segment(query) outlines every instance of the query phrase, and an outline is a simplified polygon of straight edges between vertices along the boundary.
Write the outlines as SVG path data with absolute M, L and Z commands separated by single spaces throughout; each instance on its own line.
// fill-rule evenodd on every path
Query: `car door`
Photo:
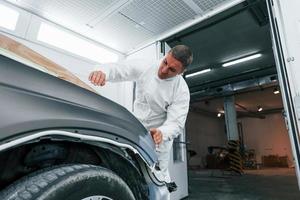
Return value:
M 300 186 L 300 148 L 299 144 L 300 138 L 299 132 L 300 122 L 300 53 L 300 11 L 299 13 L 300 4 L 300 0 L 267 0 L 267 2 L 271 27 L 271 31 L 273 43 L 273 49 L 275 57 L 279 80 L 280 87 L 281 87 L 283 102 L 284 103 L 285 117 L 293 152 L 295 166 L 295 170 L 297 175 L 299 188 Z

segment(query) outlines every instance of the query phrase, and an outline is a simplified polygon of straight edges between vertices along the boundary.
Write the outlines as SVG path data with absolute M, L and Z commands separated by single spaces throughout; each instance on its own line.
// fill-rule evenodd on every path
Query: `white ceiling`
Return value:
M 5 0 L 46 19 L 103 44 L 112 48 L 125 54 L 153 38 L 155 38 L 171 29 L 197 17 L 207 13 L 227 3 L 233 2 L 235 0 L 83 0 L 9 0 Z

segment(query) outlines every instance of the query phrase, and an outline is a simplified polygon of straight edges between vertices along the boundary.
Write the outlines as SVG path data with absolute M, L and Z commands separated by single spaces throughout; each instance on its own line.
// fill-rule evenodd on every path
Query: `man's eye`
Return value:
M 174 73 L 175 71 L 176 73 L 176 69 L 172 68 L 170 68 L 170 71 Z

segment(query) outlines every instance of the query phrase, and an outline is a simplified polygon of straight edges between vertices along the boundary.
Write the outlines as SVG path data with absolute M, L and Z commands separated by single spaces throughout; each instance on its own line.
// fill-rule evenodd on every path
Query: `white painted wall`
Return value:
M 279 113 L 277 114 L 266 115 L 266 119 L 248 118 L 243 118 L 239 120 L 242 123 L 244 135 L 244 143 L 248 149 L 255 149 L 257 162 L 261 163 L 261 157 L 264 155 L 271 155 L 288 156 L 289 160 L 289 164 L 292 164 L 293 159 L 291 150 L 291 146 L 287 131 L 282 114 Z
M 267 115 L 265 119 L 249 118 L 241 118 L 237 120 L 242 123 L 243 129 L 244 143 L 247 149 L 255 149 L 257 162 L 261 163 L 261 157 L 265 155 L 271 155 L 288 156 L 290 165 L 294 164 L 291 150 L 291 146 L 284 120 L 282 115 L 279 113 Z M 225 130 L 224 119 L 220 118 L 203 115 L 198 113 L 190 112 L 188 116 L 187 125 L 187 140 L 190 142 L 189 149 L 196 151 L 197 155 L 191 158 L 189 162 L 190 166 L 195 167 L 204 167 L 205 156 L 207 155 L 207 146 L 226 146 L 227 142 L 227 137 L 225 134 Z
M 209 116 L 194 112 L 189 112 L 186 127 L 187 141 L 190 142 L 189 149 L 196 151 L 197 155 L 189 159 L 189 165 L 193 167 L 199 167 L 204 168 L 205 166 L 206 155 L 208 154 L 207 147 L 210 146 L 226 146 L 227 137 L 225 133 L 225 128 L 224 119 L 220 118 L 214 117 Z
M 156 43 L 154 43 L 138 51 L 131 54 L 126 57 L 127 60 L 141 59 L 154 60 L 158 60 L 160 58 L 159 51 L 159 45 Z

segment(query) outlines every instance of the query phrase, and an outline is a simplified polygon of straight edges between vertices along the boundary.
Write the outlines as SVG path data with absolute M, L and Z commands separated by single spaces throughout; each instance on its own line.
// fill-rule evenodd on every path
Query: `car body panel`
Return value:
M 121 138 L 123 142 L 132 146 L 137 149 L 149 166 L 153 166 L 157 161 L 157 157 L 155 153 L 155 146 L 151 137 L 147 131 L 139 121 L 125 108 L 101 96 L 60 79 L 22 64 L 6 57 L 0 55 L 0 92 L 1 96 L 0 101 L 1 118 L 0 123 L 0 142 L 4 143 L 17 137 L 22 137 L 31 133 L 43 130 L 59 130 L 70 129 L 74 131 L 82 130 L 79 133 L 93 136 L 104 137 L 117 141 Z

